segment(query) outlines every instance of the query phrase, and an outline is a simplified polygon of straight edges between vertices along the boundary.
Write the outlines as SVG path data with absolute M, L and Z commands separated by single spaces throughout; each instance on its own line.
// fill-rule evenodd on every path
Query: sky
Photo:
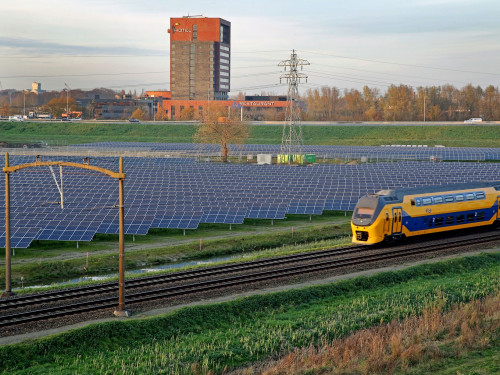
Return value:
M 67 85 L 72 89 L 91 89 L 101 87 L 130 91 L 169 89 L 169 18 L 191 15 L 222 18 L 231 22 L 231 95 L 242 91 L 248 95 L 265 93 L 286 94 L 287 86 L 278 79 L 283 72 L 278 63 L 289 58 L 293 49 L 301 59 L 309 61 L 302 72 L 309 77 L 299 85 L 299 91 L 327 86 L 343 90 L 360 89 L 365 85 L 383 92 L 391 85 L 405 84 L 413 87 L 451 84 L 458 88 L 471 84 L 485 88 L 489 85 L 500 86 L 500 0 L 374 0 L 242 1 L 175 1 L 157 0 L 148 2 L 96 0 L 0 0 L 0 89 L 31 89 L 31 82 L 42 82 L 42 89 L 60 91 Z

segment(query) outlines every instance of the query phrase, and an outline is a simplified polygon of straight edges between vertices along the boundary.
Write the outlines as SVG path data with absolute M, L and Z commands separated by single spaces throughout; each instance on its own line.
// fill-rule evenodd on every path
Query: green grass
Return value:
M 286 223 L 280 223 L 272 233 L 259 231 L 252 233 L 248 229 L 264 224 L 259 220 L 248 223 L 246 228 L 239 229 L 244 233 L 229 237 L 223 235 L 229 233 L 227 225 L 206 225 L 210 228 L 219 227 L 215 234 L 206 228 L 201 230 L 207 237 L 192 236 L 197 240 L 184 243 L 157 245 L 151 239 L 143 250 L 126 251 L 125 261 L 127 270 L 166 264 L 187 260 L 204 259 L 219 256 L 242 254 L 274 248 L 278 249 L 265 254 L 271 255 L 282 255 L 296 250 L 282 246 L 314 242 L 306 247 L 310 249 L 315 247 L 314 241 L 341 238 L 344 244 L 349 243 L 348 233 L 350 229 L 348 218 L 339 213 L 328 213 L 323 218 L 318 217 L 313 221 L 314 225 L 295 228 L 293 235 L 289 227 L 290 223 L 304 224 L 309 219 L 293 217 Z M 19 286 L 23 276 L 25 285 L 47 284 L 87 276 L 94 276 L 118 272 L 118 251 L 107 251 L 103 254 L 92 253 L 89 249 L 104 248 L 107 240 L 114 244 L 114 249 L 117 250 L 117 241 L 111 242 L 116 236 L 101 235 L 101 241 L 90 243 L 77 250 L 75 248 L 69 249 L 70 243 L 50 242 L 59 249 L 50 248 L 50 244 L 35 244 L 34 249 L 16 250 L 16 256 L 12 258 L 12 285 Z M 5 268 L 0 268 L 0 286 L 5 287 Z M 159 242 L 166 238 L 163 230 L 156 234 Z M 328 222 L 339 217 L 342 221 L 339 225 L 334 225 Z M 89 254 L 89 268 L 85 271 L 87 250 Z M 64 261 L 59 258 L 65 254 L 73 257 Z M 0 251 L 0 259 L 5 257 L 5 253 Z M 199 238 L 203 238 L 201 251 Z M 210 234 L 215 237 L 210 239 Z
M 351 235 L 343 237 L 340 237 L 336 239 L 316 241 L 312 243 L 296 244 L 284 245 L 277 248 L 262 249 L 262 250 L 243 253 L 239 255 L 231 256 L 231 259 L 210 262 L 210 266 L 233 264 L 245 261 L 245 262 L 267 258 L 321 250 L 347 246 L 351 241 Z M 19 286 L 13 290 L 17 295 L 68 288 L 67 284 L 54 283 L 43 287 L 38 286 L 34 287 L 27 286 L 20 289 Z M 196 265 L 187 265 L 177 268 L 160 270 L 156 271 L 155 275 L 195 269 L 198 268 L 207 267 L 206 262 Z M 104 281 L 98 280 L 84 280 L 71 283 L 71 287 L 102 283 Z M 151 270 L 140 273 L 126 273 L 125 278 L 127 279 L 145 276 L 151 276 Z M 118 281 L 118 276 L 113 276 L 104 280 L 109 282 Z M 83 259 L 79 262 L 83 265 Z
M 438 144 L 450 147 L 500 147 L 500 140 L 498 136 L 498 128 L 494 126 L 379 126 L 347 126 L 303 126 L 304 143 L 310 145 L 365 145 L 398 144 L 425 144 L 432 146 Z M 194 125 L 107 124 L 77 123 L 44 123 L 28 122 L 18 123 L 2 122 L 0 126 L 1 141 L 24 143 L 44 141 L 50 144 L 58 145 L 108 141 L 161 142 L 168 142 L 193 143 Z M 267 125 L 251 126 L 251 133 L 247 143 L 252 144 L 280 144 L 282 136 L 282 127 Z
M 498 291 L 500 287 L 500 252 L 412 267 L 401 271 L 380 273 L 369 277 L 360 277 L 323 286 L 318 286 L 267 295 L 255 296 L 224 303 L 186 308 L 155 318 L 96 324 L 55 336 L 0 348 L 0 370 L 7 374 L 65 374 L 69 373 L 90 374 L 141 374 L 145 373 L 166 374 L 192 374 L 196 368 L 202 373 L 211 370 L 217 373 L 288 352 L 298 347 L 320 344 L 321 340 L 330 340 L 347 335 L 360 329 L 418 314 L 428 306 L 438 303 L 450 307 L 453 303 L 475 300 Z
M 204 241 L 220 237 L 252 236 L 259 233 L 281 230 L 290 232 L 293 226 L 297 231 L 304 227 L 309 227 L 340 224 L 344 225 L 350 221 L 351 212 L 337 211 L 324 211 L 322 215 L 287 215 L 285 220 L 274 220 L 271 224 L 271 220 L 253 219 L 245 219 L 243 224 L 229 226 L 228 224 L 214 224 L 200 223 L 197 229 L 184 231 L 180 229 L 166 229 L 150 228 L 148 235 L 125 235 L 126 247 L 130 245 L 147 245 L 153 247 L 167 246 L 182 242 L 198 242 L 200 238 Z M 104 234 L 97 233 L 91 242 L 79 242 L 77 249 L 75 241 L 52 241 L 34 240 L 27 249 L 17 249 L 14 260 L 37 260 L 71 254 L 78 254 L 83 257 L 87 252 L 92 253 L 98 251 L 112 250 L 116 249 L 118 241 L 118 235 Z M 5 253 L 0 250 L 0 261 L 5 259 Z

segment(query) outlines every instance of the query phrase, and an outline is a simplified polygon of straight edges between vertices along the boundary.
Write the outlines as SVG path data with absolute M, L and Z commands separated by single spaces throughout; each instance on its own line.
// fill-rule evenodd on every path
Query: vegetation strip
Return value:
M 201 251 L 199 240 L 191 243 L 132 251 L 127 252 L 126 259 L 126 269 L 130 270 L 164 264 L 168 264 L 174 261 L 200 259 L 225 255 L 239 254 L 262 250 L 289 244 L 313 242 L 319 240 L 344 237 L 349 229 L 349 222 L 339 226 L 323 225 L 295 230 L 292 238 L 290 231 L 274 232 L 272 236 L 265 234 L 252 235 L 227 239 L 216 239 L 204 241 Z M 39 283 L 47 283 L 80 277 L 107 274 L 118 271 L 117 253 L 102 255 L 91 255 L 89 259 L 89 268 L 84 270 L 86 254 L 82 253 L 81 258 L 61 261 L 36 261 L 25 264 L 15 263 L 15 258 L 13 259 L 12 274 L 13 285 L 19 285 L 22 276 L 26 284 L 33 285 Z M 1 268 L 0 273 L 0 287 L 5 286 L 5 268 Z
M 454 303 L 472 301 L 498 292 L 500 288 L 500 252 L 417 266 L 400 271 L 380 273 L 370 277 L 362 277 L 325 286 L 319 286 L 261 296 L 255 296 L 220 304 L 187 308 L 156 318 L 93 325 L 63 334 L 34 341 L 1 347 L 0 352 L 1 371 L 11 374 L 18 372 L 63 374 L 68 372 L 113 374 L 168 373 L 190 374 L 195 370 L 205 374 L 209 370 L 219 373 L 226 369 L 238 367 L 259 360 L 286 353 L 298 348 L 340 338 L 358 330 L 393 320 L 421 314 L 425 308 L 439 302 L 448 310 Z
M 436 374 L 437 370 L 448 367 L 450 361 L 462 359 L 470 351 L 477 351 L 481 357 L 488 356 L 483 353 L 491 347 L 498 349 L 500 345 L 500 292 L 483 300 L 476 300 L 472 302 L 455 304 L 450 311 L 444 312 L 443 301 L 438 301 L 424 310 L 421 316 L 412 316 L 400 322 L 396 321 L 360 331 L 344 339 L 338 339 L 320 346 L 311 346 L 295 350 L 278 361 L 244 369 L 241 373 L 258 373 L 264 375 L 286 375 L 310 373 L 347 374 L 367 374 L 420 373 Z M 493 374 L 500 372 L 500 362 L 498 357 L 495 365 L 494 354 L 490 361 L 484 361 L 481 367 L 471 366 L 470 369 L 481 368 L 483 373 Z M 455 369 L 454 373 L 465 373 Z
M 306 145 L 338 145 L 377 146 L 383 144 L 426 144 L 430 146 L 439 145 L 450 147 L 500 147 L 497 126 L 470 125 L 402 126 L 370 126 L 368 122 L 365 126 L 303 126 L 303 135 Z M 53 145 L 64 145 L 107 141 L 140 142 L 193 143 L 193 138 L 196 130 L 194 125 L 173 125 L 166 123 L 161 125 L 143 124 L 139 125 L 133 124 L 59 123 L 38 123 L 34 122 L 16 123 L 0 123 L 1 142 L 17 142 L 23 144 L 36 143 L 43 141 Z M 282 137 L 282 127 L 271 125 L 250 126 L 250 135 L 246 142 L 250 144 L 280 144 Z

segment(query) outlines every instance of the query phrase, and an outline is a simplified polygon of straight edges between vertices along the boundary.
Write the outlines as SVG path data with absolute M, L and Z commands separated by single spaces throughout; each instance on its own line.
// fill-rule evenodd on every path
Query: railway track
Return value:
M 500 233 L 483 233 L 480 237 L 466 236 L 451 240 L 428 244 L 421 243 L 401 248 L 368 248 L 364 246 L 356 246 L 285 256 L 230 265 L 226 265 L 194 270 L 127 280 L 126 284 L 127 292 L 125 299 L 127 306 L 139 303 L 217 290 L 275 279 L 292 277 L 305 274 L 356 266 L 381 261 L 411 256 L 463 246 L 467 246 L 500 240 Z M 0 300 L 0 324 L 0 328 L 7 327 L 104 309 L 111 309 L 117 307 L 117 282 L 75 288 L 68 290 L 48 292 Z M 72 299 L 85 299 L 61 305 L 60 302 Z M 172 283 L 182 283 L 179 285 L 167 285 Z M 158 288 L 152 287 L 168 284 Z M 44 304 L 43 308 L 36 307 Z M 10 314 L 4 313 L 10 310 Z
M 226 265 L 183 271 L 167 274 L 130 279 L 126 280 L 126 285 L 127 289 L 142 288 L 161 284 L 193 280 L 198 278 L 213 277 L 230 273 L 241 272 L 263 267 L 268 267 L 290 263 L 309 261 L 336 256 L 353 254 L 367 250 L 367 246 L 353 246 L 344 248 L 330 249 L 314 252 L 290 255 L 268 259 L 252 261 L 241 263 Z M 73 299 L 118 292 L 118 286 L 116 282 L 107 282 L 82 287 L 37 293 L 33 295 L 17 296 L 8 299 L 0 300 L 0 311 L 5 311 L 9 309 L 34 306 L 39 304 L 59 302 L 68 299 Z

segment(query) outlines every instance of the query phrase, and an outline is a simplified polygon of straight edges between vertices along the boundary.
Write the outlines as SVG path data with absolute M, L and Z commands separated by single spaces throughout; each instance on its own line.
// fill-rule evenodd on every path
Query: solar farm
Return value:
M 320 145 L 305 145 L 301 147 L 304 154 L 314 154 L 321 159 L 358 159 L 364 157 L 371 160 L 412 160 L 427 161 L 432 160 L 471 161 L 479 161 L 500 160 L 500 148 L 433 147 L 426 145 L 400 145 L 366 146 L 342 146 Z M 97 150 L 111 150 L 135 152 L 151 152 L 172 155 L 179 155 L 191 157 L 204 156 L 216 157 L 220 155 L 220 146 L 212 144 L 130 142 L 100 142 L 69 146 L 73 149 L 79 150 L 83 153 L 88 153 Z M 280 153 L 280 145 L 262 144 L 246 144 L 241 145 L 229 145 L 231 156 L 242 158 L 250 155 L 254 156 L 262 153 L 276 155 Z
M 465 182 L 500 180 L 500 163 L 481 163 L 477 161 L 500 160 L 500 149 L 420 147 L 387 146 L 383 147 L 304 146 L 304 152 L 336 158 L 366 158 L 373 163 L 337 164 L 320 163 L 308 166 L 270 165 L 258 165 L 251 163 L 213 163 L 193 156 L 217 156 L 219 148 L 215 145 L 152 143 L 120 143 L 114 142 L 72 146 L 72 150 L 82 150 L 82 155 L 89 156 L 91 150 L 123 150 L 124 155 L 134 149 L 153 151 L 159 156 L 151 157 L 124 157 L 125 186 L 125 234 L 144 235 L 152 228 L 196 229 L 200 223 L 242 224 L 246 218 L 276 220 L 284 219 L 286 214 L 320 215 L 326 210 L 352 211 L 360 196 L 383 189 Z M 60 195 L 54 179 L 59 179 L 59 173 L 52 174 L 48 167 L 33 167 L 11 174 L 11 248 L 26 248 L 35 240 L 91 241 L 96 233 L 118 234 L 118 186 L 115 180 L 97 172 L 64 166 L 63 177 L 64 209 L 60 205 Z M 232 156 L 279 152 L 279 145 L 237 145 L 232 148 Z M 90 157 L 90 164 L 118 172 L 118 157 L 102 157 Z M 43 161 L 61 161 L 81 163 L 82 158 L 75 156 L 44 156 Z M 34 162 L 34 156 L 11 156 L 10 165 Z M 5 247 L 5 229 L 3 219 L 0 228 L 0 246 Z M 191 157 L 171 157 L 175 153 L 182 153 Z M 0 178 L 0 190 L 5 190 L 4 180 Z M 4 211 L 5 199 L 3 193 L 0 202 Z M 6 165 L 2 154 L 0 163 Z M 447 160 L 439 162 L 429 160 Z

